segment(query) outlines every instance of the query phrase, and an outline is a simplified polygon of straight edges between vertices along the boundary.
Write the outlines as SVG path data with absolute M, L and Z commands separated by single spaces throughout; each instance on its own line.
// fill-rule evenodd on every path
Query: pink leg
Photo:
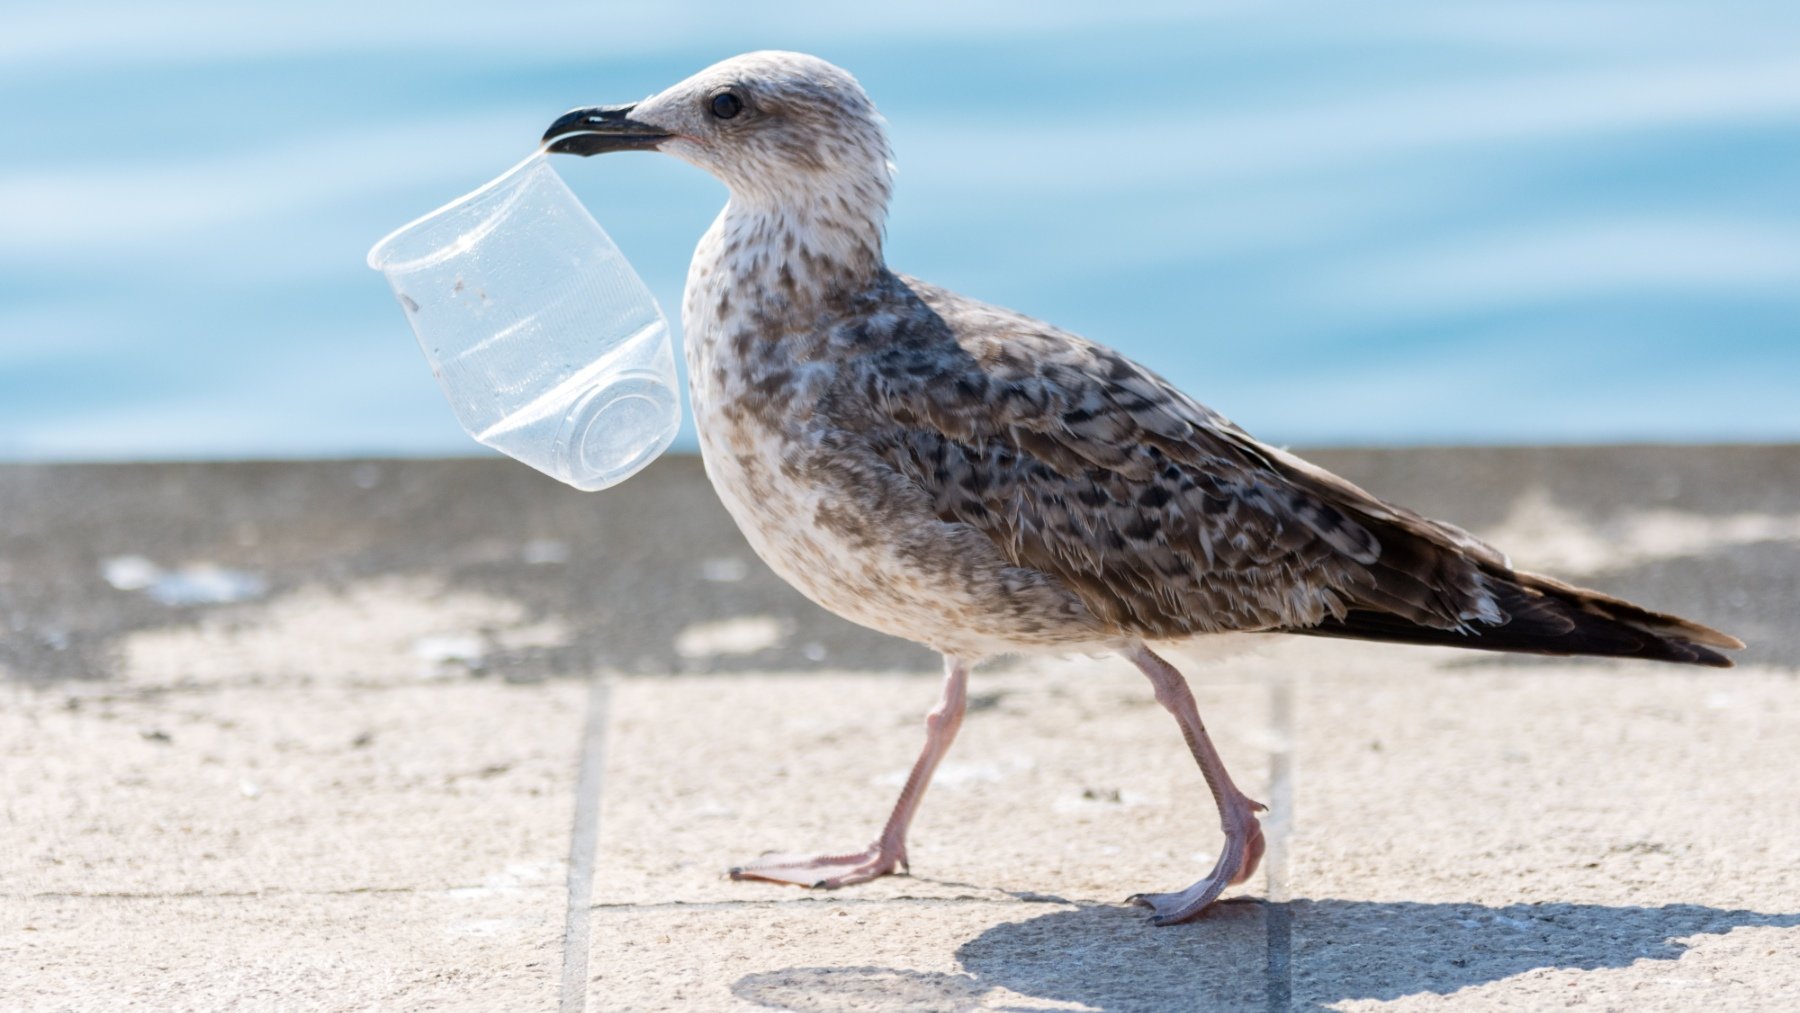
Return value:
M 855 854 L 812 856 L 771 855 L 729 871 L 733 880 L 755 879 L 828 889 L 863 882 L 897 870 L 908 870 L 905 840 L 907 830 L 934 772 L 953 741 L 965 714 L 968 665 L 959 659 L 945 655 L 945 677 L 942 699 L 926 717 L 927 741 L 879 838 L 865 850 Z
M 1232 782 L 1201 721 L 1193 695 L 1181 673 L 1141 644 L 1129 657 L 1151 679 L 1157 701 L 1174 715 L 1213 795 L 1220 814 L 1226 844 L 1214 868 L 1206 877 L 1180 892 L 1133 895 L 1131 902 L 1154 909 L 1153 923 L 1167 926 L 1192 919 L 1217 898 L 1227 885 L 1244 882 L 1255 872 L 1264 851 L 1264 838 L 1255 813 L 1267 808 L 1244 795 Z

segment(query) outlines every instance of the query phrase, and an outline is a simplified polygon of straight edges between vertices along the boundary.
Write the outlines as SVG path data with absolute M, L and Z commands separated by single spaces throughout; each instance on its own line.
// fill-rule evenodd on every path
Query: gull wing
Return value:
M 1038 321 L 908 279 L 903 283 L 929 312 L 854 358 L 855 399 L 880 417 L 884 460 L 927 492 L 939 518 L 980 529 L 1016 564 L 1056 576 L 1076 592 L 1094 614 L 1123 632 L 1150 638 L 1311 625 L 1369 603 L 1418 623 L 1451 629 L 1495 612 L 1481 576 L 1481 564 L 1505 560 L 1467 534 L 1380 502 L 1348 483 L 1258 441 L 1125 356 Z
M 1015 564 L 1054 576 L 1076 592 L 1093 614 L 1124 635 L 1160 640 L 1210 632 L 1272 630 L 1552 653 L 1633 654 L 1715 664 L 1725 659 L 1692 643 L 1739 646 L 1735 639 L 1692 623 L 1512 569 L 1505 555 L 1461 529 L 1382 501 L 1342 478 L 1265 444 L 1117 352 L 1022 315 L 903 277 L 898 284 L 922 309 L 852 355 L 838 411 L 873 413 L 860 424 L 881 459 L 928 494 L 937 517 L 982 531 Z

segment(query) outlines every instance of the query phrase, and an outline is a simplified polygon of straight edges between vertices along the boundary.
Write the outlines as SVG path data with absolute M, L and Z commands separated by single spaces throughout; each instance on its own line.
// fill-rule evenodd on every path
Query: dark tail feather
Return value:
M 1281 631 L 1309 635 L 1450 646 L 1473 649 L 1555 655 L 1583 655 L 1629 657 L 1729 668 L 1733 660 L 1711 648 L 1742 649 L 1742 641 L 1697 623 L 1644 609 L 1625 601 L 1533 574 L 1516 572 L 1506 577 L 1489 574 L 1489 586 L 1509 620 L 1495 626 L 1471 621 L 1467 630 L 1444 629 L 1421 625 L 1391 613 L 1353 608 L 1342 618 L 1330 618 L 1316 626 Z

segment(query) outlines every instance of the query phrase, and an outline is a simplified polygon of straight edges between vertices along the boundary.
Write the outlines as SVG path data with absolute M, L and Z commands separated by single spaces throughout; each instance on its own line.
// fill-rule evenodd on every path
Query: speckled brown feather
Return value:
M 1733 638 L 1613 599 L 1512 570 L 1502 554 L 1459 529 L 1382 501 L 1295 456 L 1269 447 L 1117 353 L 1028 318 L 909 279 L 894 278 L 890 298 L 911 308 L 887 334 L 861 334 L 839 386 L 851 393 L 827 400 L 826 411 L 930 496 L 936 517 L 983 531 L 1015 564 L 1052 575 L 1075 591 L 1090 611 L 1123 636 L 1168 640 L 1205 633 L 1329 626 L 1335 635 L 1359 635 L 1351 616 L 1385 616 L 1384 640 L 1409 627 L 1429 631 L 1414 639 L 1500 649 L 1657 655 L 1656 640 L 1734 647 Z M 1679 650 L 1669 660 L 1721 661 L 1710 651 Z M 1510 625 L 1511 635 L 1483 640 L 1482 632 Z M 1606 622 L 1571 622 L 1571 610 Z

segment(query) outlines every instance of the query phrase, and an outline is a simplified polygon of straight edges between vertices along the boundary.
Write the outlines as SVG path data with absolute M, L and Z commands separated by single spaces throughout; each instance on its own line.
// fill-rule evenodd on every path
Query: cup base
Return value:
M 679 406 L 673 389 L 659 376 L 649 373 L 626 373 L 585 395 L 567 416 L 557 440 L 557 461 L 564 481 L 583 490 L 597 490 L 622 482 L 654 460 L 672 442 L 679 420 Z

